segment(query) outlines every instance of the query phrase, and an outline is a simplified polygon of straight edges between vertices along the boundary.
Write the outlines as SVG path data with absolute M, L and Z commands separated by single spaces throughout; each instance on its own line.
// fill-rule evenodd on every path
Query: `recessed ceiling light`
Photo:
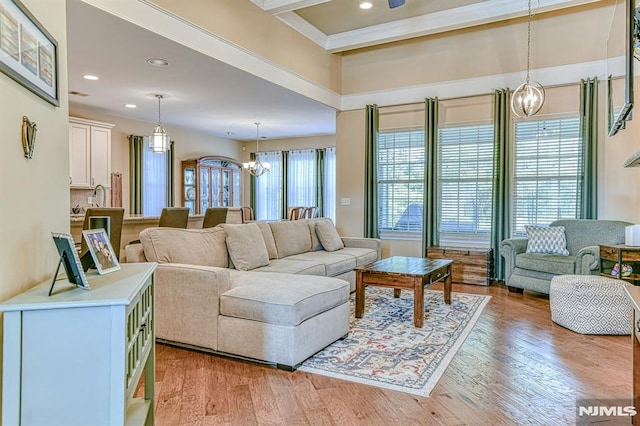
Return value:
M 169 62 L 167 60 L 159 58 L 150 58 L 152 59 L 148 59 L 147 61 L 150 65 L 160 67 L 164 67 L 169 66 Z
M 137 105 L 133 104 L 125 104 L 124 106 L 127 108 L 137 108 Z
M 363 2 L 361 3 L 360 3 L 359 7 L 364 10 L 372 8 L 372 3 L 368 2 Z
M 100 78 L 94 75 L 92 75 L 86 74 L 88 75 L 84 75 L 83 78 L 89 80 L 97 80 Z

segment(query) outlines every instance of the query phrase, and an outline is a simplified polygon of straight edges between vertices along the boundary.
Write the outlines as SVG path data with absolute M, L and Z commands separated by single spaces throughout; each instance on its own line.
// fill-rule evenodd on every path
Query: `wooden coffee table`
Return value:
M 414 291 L 414 321 L 415 327 L 419 328 L 423 327 L 424 299 L 424 288 L 436 282 L 444 281 L 444 300 L 446 304 L 451 304 L 451 270 L 452 260 L 444 259 L 435 259 L 411 257 L 395 256 L 379 260 L 369 265 L 356 268 L 356 301 L 355 318 L 361 318 L 364 310 L 365 290 L 366 285 L 394 288 L 394 297 L 399 297 L 402 289 Z

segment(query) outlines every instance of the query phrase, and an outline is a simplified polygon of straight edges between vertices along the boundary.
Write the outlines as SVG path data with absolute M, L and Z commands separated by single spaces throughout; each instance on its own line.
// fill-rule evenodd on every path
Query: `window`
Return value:
M 306 149 L 304 150 L 293 150 L 288 152 L 287 200 L 288 206 L 303 206 L 305 207 L 316 206 L 316 149 Z
M 451 238 L 462 235 L 468 237 L 476 235 L 489 242 L 491 232 L 492 204 L 493 142 L 493 124 L 442 128 L 439 131 L 438 174 L 439 178 L 438 186 L 440 205 L 440 226 L 441 238 L 447 235 Z
M 282 199 L 283 195 L 282 168 L 282 152 L 262 152 L 258 154 L 260 161 L 270 163 L 271 167 L 269 171 L 260 177 L 255 178 L 255 199 L 256 203 L 255 210 L 255 216 L 257 220 L 278 220 L 282 218 Z
M 425 152 L 424 145 L 424 131 L 413 131 L 389 132 L 378 134 L 377 158 L 378 196 L 378 219 L 380 231 L 397 231 L 415 233 L 421 235 L 423 219 L 422 208 L 423 201 Z
M 158 154 L 153 152 L 148 143 L 144 143 L 142 155 L 143 156 L 142 163 L 142 211 L 145 216 L 160 216 L 163 208 L 168 206 L 167 193 L 167 153 Z
M 515 124 L 515 138 L 512 222 L 515 235 L 525 235 L 525 225 L 547 225 L 555 220 L 565 218 L 577 218 L 581 194 L 582 158 L 582 145 L 579 135 L 579 118 L 574 118 L 519 122 Z

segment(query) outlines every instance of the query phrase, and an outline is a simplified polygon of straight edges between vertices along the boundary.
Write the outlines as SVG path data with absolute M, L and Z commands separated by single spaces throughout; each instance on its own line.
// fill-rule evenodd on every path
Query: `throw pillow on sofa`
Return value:
M 535 253 L 552 254 L 568 256 L 570 254 L 566 246 L 565 226 L 551 226 L 547 227 L 529 226 L 525 226 L 528 239 L 526 253 Z
M 329 252 L 338 250 L 344 248 L 344 244 L 331 220 L 317 222 L 315 227 L 317 236 L 325 250 Z
M 228 267 L 228 258 L 227 247 L 225 242 L 226 234 L 223 228 L 183 229 L 163 227 L 161 228 L 147 228 L 140 232 L 139 236 L 147 261 L 162 263 L 179 263 L 205 266 Z
M 305 220 L 296 220 L 292 221 L 269 222 L 272 231 L 276 246 L 279 259 L 292 255 L 304 253 L 311 251 L 312 243 L 309 226 Z
M 264 239 L 259 227 L 254 223 L 246 224 L 226 224 L 224 227 L 227 237 L 226 242 L 230 257 L 234 265 L 237 270 L 247 271 L 261 266 L 265 266 L 269 265 L 269 256 Z

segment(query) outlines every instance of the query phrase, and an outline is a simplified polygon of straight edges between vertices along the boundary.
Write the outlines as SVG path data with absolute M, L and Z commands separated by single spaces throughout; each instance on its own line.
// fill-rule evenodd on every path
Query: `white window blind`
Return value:
M 316 206 L 316 149 L 305 149 L 303 150 L 295 150 L 289 151 L 288 157 L 287 196 L 287 202 L 289 206 L 306 206 L 304 207 Z
M 162 209 L 167 206 L 167 163 L 166 154 L 154 153 L 149 146 L 148 139 L 146 136 L 143 149 L 142 170 L 142 193 L 143 197 L 142 202 L 142 213 L 146 216 L 160 216 Z
M 481 125 L 439 128 L 438 188 L 440 207 L 440 234 L 484 235 L 488 241 L 491 231 L 492 201 L 493 143 L 493 124 Z
M 272 152 L 262 152 L 258 154 L 259 158 L 262 163 L 268 162 L 271 166 L 270 171 L 255 179 L 255 197 L 256 207 L 255 214 L 256 220 L 278 220 L 282 218 L 282 200 L 283 196 L 282 177 L 282 153 L 278 151 Z
M 513 235 L 526 235 L 525 225 L 547 225 L 556 219 L 577 218 L 580 200 L 580 179 L 583 174 L 582 155 L 582 145 L 579 135 L 579 119 L 578 117 L 548 120 L 519 122 L 515 124 L 514 182 L 513 187 Z
M 379 134 L 377 146 L 378 210 L 378 222 L 380 231 L 401 231 L 418 233 L 422 231 L 423 216 L 424 166 L 425 162 L 424 131 L 418 131 L 387 132 Z
M 325 153 L 324 185 L 323 208 L 323 216 L 331 218 L 335 224 L 336 196 L 336 150 L 335 146 L 330 148 L 326 148 Z

